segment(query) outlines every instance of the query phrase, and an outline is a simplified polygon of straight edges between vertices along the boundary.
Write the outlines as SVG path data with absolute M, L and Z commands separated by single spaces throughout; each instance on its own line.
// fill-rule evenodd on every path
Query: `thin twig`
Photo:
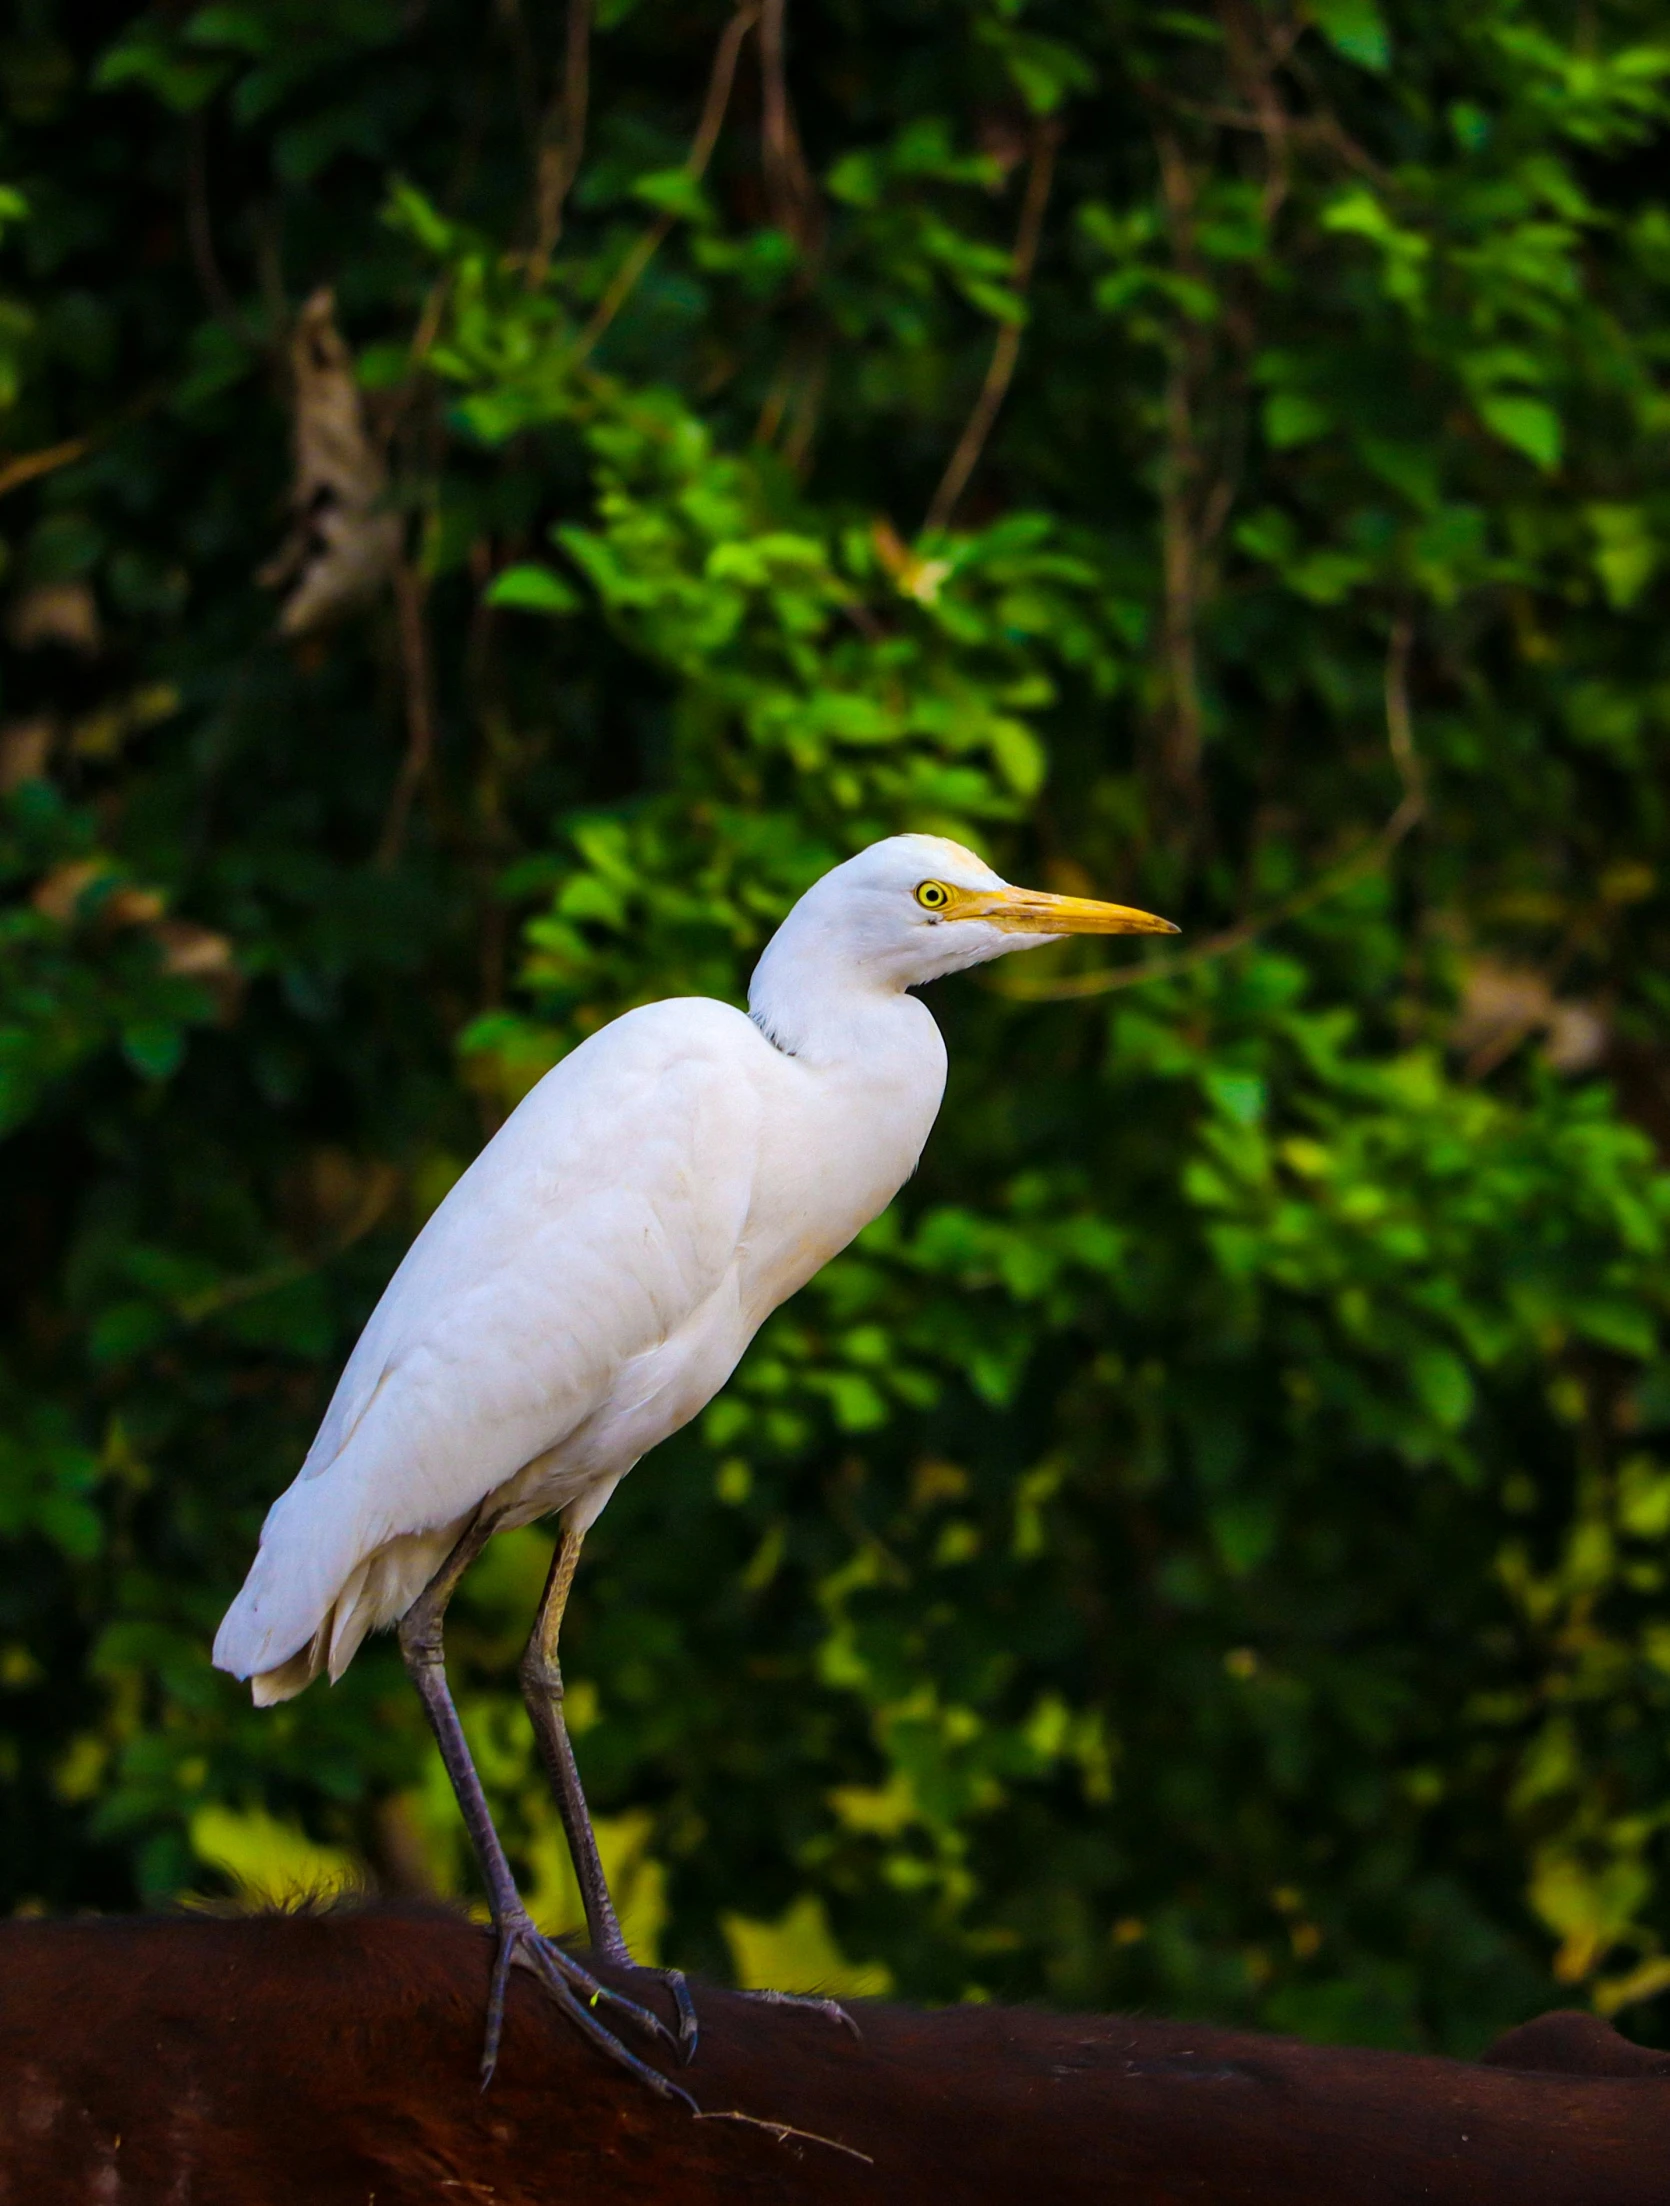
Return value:
M 1414 807 L 1408 825 L 1413 825 L 1425 808 L 1424 772 L 1414 742 L 1407 683 L 1408 658 L 1412 642 L 1412 623 L 1405 614 L 1395 618 L 1389 638 L 1384 684 L 1388 746 L 1404 789 L 1404 806 Z
M 1204 728 L 1196 638 L 1198 615 L 1204 592 L 1201 557 L 1203 544 L 1194 509 L 1202 463 L 1194 423 L 1194 396 L 1205 373 L 1204 343 L 1199 327 L 1185 317 L 1171 349 L 1164 390 L 1165 443 L 1159 472 L 1163 595 L 1162 640 L 1168 707 L 1161 727 L 1161 765 L 1172 790 L 1198 809 Z M 1198 283 L 1204 280 L 1193 222 L 1199 181 L 1171 129 L 1157 126 L 1154 135 L 1164 209 L 1174 260 L 1185 276 Z M 1230 508 L 1224 500 L 1219 526 Z
M 439 332 L 450 290 L 451 278 L 450 273 L 435 281 L 427 294 L 408 347 L 408 373 L 422 365 Z
M 762 167 L 775 222 L 793 242 L 805 263 L 815 259 L 822 243 L 822 214 L 816 185 L 805 158 L 787 86 L 785 26 L 786 0 L 762 0 L 760 15 L 760 60 L 762 79 L 761 145 Z
M 1019 978 L 994 980 L 987 984 L 1010 1000 L 1033 1002 L 1079 1000 L 1176 977 L 1240 949 L 1278 925 L 1326 901 L 1383 866 L 1400 843 L 1424 816 L 1426 805 L 1424 774 L 1415 746 L 1407 690 L 1407 665 L 1412 636 L 1410 621 L 1401 615 L 1393 624 L 1388 644 L 1384 686 L 1388 747 L 1402 785 L 1402 798 L 1380 832 L 1338 865 L 1287 898 L 1184 951 L 1124 966 L 1034 984 Z
M 78 461 L 102 444 L 115 431 L 148 413 L 170 394 L 166 388 L 158 385 L 140 393 L 105 422 L 88 431 L 53 444 L 0 461 L 0 498 L 39 478 Z
M 1166 447 L 1161 470 L 1162 577 L 1164 599 L 1162 633 L 1170 709 L 1163 731 L 1163 761 L 1167 780 L 1182 793 L 1197 791 L 1204 729 L 1196 644 L 1196 619 L 1200 594 L 1199 550 L 1189 511 L 1189 491 L 1198 463 L 1190 402 L 1189 363 L 1182 347 L 1168 368 L 1164 396 Z
M 875 2165 L 873 2157 L 832 2138 L 779 2122 L 755 2117 L 736 2110 L 718 2111 L 701 2110 L 693 2118 L 697 2120 L 720 2120 L 740 2123 L 765 2130 L 781 2143 L 796 2138 L 820 2144 L 854 2158 L 868 2165 Z
M 820 337 L 805 373 L 801 379 L 794 397 L 793 415 L 781 448 L 784 464 L 797 476 L 802 474 L 809 456 L 827 383 L 829 363 L 827 341 Z
M 222 1280 L 204 1290 L 175 1299 L 172 1312 L 183 1325 L 193 1326 L 318 1273 L 357 1243 L 382 1220 L 403 1183 L 398 1169 L 380 1162 L 372 1167 L 365 1190 L 346 1224 L 310 1256 L 287 1259 L 260 1272 Z
M 752 441 L 759 446 L 770 447 L 780 428 L 795 385 L 795 374 L 792 360 L 780 367 L 768 389 L 755 424 Z
M 1019 355 L 1023 326 L 1018 318 L 1003 323 L 996 338 L 990 363 L 973 409 L 924 519 L 924 535 L 947 529 L 991 431 L 1009 387 Z M 1030 284 L 1063 128 L 1055 118 L 1041 119 L 1035 130 L 1021 212 L 1011 259 L 1010 280 L 1018 301 Z
M 725 27 L 716 52 L 700 122 L 683 168 L 694 182 L 702 177 L 714 150 L 729 101 L 742 41 L 759 16 L 758 0 L 745 0 Z M 678 218 L 668 211 L 659 216 L 627 254 L 578 340 L 571 358 L 574 364 L 584 361 L 618 313 Z
M 497 0 L 491 12 L 506 35 L 511 52 L 515 99 L 523 136 L 530 153 L 536 153 L 540 135 L 539 63 L 520 0 Z
M 0 498 L 34 480 L 83 458 L 96 440 L 89 434 L 68 439 L 55 445 L 19 455 L 0 464 Z
M 1303 25 L 1297 22 L 1272 26 L 1261 13 L 1229 0 L 1219 10 L 1231 63 L 1247 94 L 1265 142 L 1267 168 L 1261 200 L 1261 218 L 1268 229 L 1286 198 L 1290 185 L 1290 118 L 1277 90 L 1276 75 L 1287 59 Z
M 378 867 L 388 871 L 399 861 L 413 800 L 428 770 L 435 744 L 435 721 L 424 605 L 427 586 L 409 557 L 402 556 L 394 570 L 393 581 L 407 726 L 407 747 L 392 795 L 378 854 Z
M 418 374 L 439 334 L 451 292 L 452 276 L 450 270 L 430 285 L 408 344 L 405 376 L 376 411 L 374 432 L 378 448 L 386 459 L 420 389 Z
M 1385 188 L 1393 185 L 1396 179 L 1349 135 L 1331 112 L 1306 115 L 1286 115 L 1285 134 L 1296 143 L 1326 146 L 1346 164 Z M 1266 117 L 1251 109 L 1240 110 L 1217 103 L 1196 101 L 1172 92 L 1156 90 L 1168 109 L 1175 114 L 1228 129 L 1263 135 L 1267 129 Z
M 193 115 L 188 127 L 186 226 L 192 261 L 206 301 L 216 317 L 242 338 L 245 333 L 233 296 L 221 269 L 214 244 L 207 185 L 206 134 L 202 112 Z
M 560 238 L 564 206 L 579 169 L 583 152 L 588 108 L 591 0 L 569 0 L 566 22 L 565 62 L 562 88 L 545 123 L 536 159 L 536 234 L 525 272 L 528 288 L 536 289 L 545 281 L 553 251 Z

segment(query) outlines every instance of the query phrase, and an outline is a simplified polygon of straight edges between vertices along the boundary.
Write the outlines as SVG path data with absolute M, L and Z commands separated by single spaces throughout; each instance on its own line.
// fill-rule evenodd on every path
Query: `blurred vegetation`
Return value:
M 965 837 L 1017 878 L 1144 903 L 1186 924 L 1170 953 L 1066 945 L 936 990 L 954 1074 L 922 1172 L 889 1215 L 774 1320 L 705 1418 L 630 1477 L 591 1538 L 565 1641 L 581 1759 L 638 1936 L 693 1969 L 1225 2016 L 1314 2034 L 1465 2051 L 1539 2007 L 1588 1998 L 1648 2036 L 1670 1973 L 1670 1176 L 1670 645 L 1669 42 L 1644 0 L 1221 0 L 1207 7 L 1053 0 L 566 0 L 254 0 L 132 8 L 22 0 L 0 53 L 0 626 L 0 1207 L 0 1658 L 6 1903 L 104 1909 L 296 1880 L 466 1890 L 462 1844 L 392 1647 L 270 1714 L 208 1668 L 208 1642 L 357 1330 L 415 1227 L 516 1096 L 581 1036 L 636 1000 L 692 989 L 732 996 L 792 896 L 843 853 L 907 825 Z M 454 1611 L 460 1695 L 520 1870 L 547 1919 L 573 1908 L 512 1680 L 548 1546 L 533 1532 L 498 1543 Z

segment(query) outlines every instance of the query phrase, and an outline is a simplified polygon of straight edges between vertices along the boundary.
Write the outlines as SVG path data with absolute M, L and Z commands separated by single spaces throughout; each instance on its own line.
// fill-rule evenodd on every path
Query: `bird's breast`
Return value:
M 915 1077 L 880 1074 L 872 1067 L 856 1078 L 846 1067 L 787 1067 L 779 1098 L 764 1112 L 759 1167 L 741 1253 L 743 1305 L 754 1325 L 852 1241 L 888 1204 L 915 1169 L 938 1108 L 944 1078 L 931 1061 Z

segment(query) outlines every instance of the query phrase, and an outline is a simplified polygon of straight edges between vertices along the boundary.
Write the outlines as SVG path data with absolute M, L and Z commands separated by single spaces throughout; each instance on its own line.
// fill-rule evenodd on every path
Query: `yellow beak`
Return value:
M 1176 934 L 1181 930 L 1170 921 L 1129 906 L 1007 886 L 998 892 L 970 892 L 958 898 L 946 916 L 953 918 L 983 919 L 1011 932 L 1057 936 L 1080 934 Z

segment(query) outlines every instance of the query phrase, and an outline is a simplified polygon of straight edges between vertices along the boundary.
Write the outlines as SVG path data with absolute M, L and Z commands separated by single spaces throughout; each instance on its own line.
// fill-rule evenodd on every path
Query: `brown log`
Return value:
M 703 2037 L 687 2082 L 710 2118 L 696 2120 L 611 2067 L 518 1975 L 497 2077 L 484 2093 L 475 2074 L 491 1946 L 484 1931 L 447 1914 L 373 1909 L 309 1915 L 17 1922 L 0 1927 L 0 2199 L 23 2206 L 450 2206 L 611 2206 L 630 2199 L 703 2206 L 771 2200 L 924 2206 L 1017 2199 L 1055 2206 L 1403 2206 L 1670 2206 L 1670 2056 L 1633 2047 L 1592 2015 L 1550 2015 L 1509 2034 L 1483 2063 L 1328 2047 L 1183 2023 L 970 2006 L 931 2012 L 863 2002 L 861 2043 L 814 2011 L 774 2008 L 698 1987 Z

